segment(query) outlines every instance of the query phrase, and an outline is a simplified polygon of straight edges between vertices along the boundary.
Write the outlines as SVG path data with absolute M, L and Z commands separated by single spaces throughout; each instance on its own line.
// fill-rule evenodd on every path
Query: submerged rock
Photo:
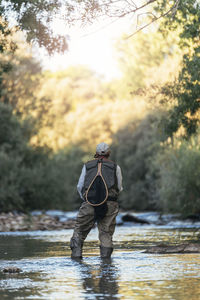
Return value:
M 186 219 L 186 220 L 190 220 L 194 222 L 200 221 L 200 214 L 191 214 L 193 215 L 188 215 Z
M 122 216 L 122 221 L 125 222 L 131 222 L 143 224 L 150 224 L 150 222 L 146 220 L 139 218 L 131 214 L 126 214 Z
M 159 246 L 154 246 L 147 249 L 144 253 L 164 254 L 182 253 L 200 253 L 200 244 L 196 243 L 190 243 L 188 244 L 183 244 L 172 246 L 167 245 L 163 244 L 157 245 Z
M 4 268 L 3 271 L 5 273 L 19 273 L 23 271 L 19 268 L 15 267 L 6 267 L 8 268 Z

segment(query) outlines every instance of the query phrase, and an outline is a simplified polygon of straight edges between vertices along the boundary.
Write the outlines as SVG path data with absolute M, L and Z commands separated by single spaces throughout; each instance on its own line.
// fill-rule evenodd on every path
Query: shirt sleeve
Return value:
M 84 185 L 84 182 L 86 173 L 86 169 L 85 164 L 82 169 L 81 176 L 80 174 L 79 180 L 77 186 L 77 190 L 82 200 L 83 199 L 84 201 L 84 198 L 82 194 L 82 189 Z
M 120 193 L 123 189 L 122 184 L 122 176 L 121 169 L 117 164 L 116 173 L 118 184 L 118 189 Z

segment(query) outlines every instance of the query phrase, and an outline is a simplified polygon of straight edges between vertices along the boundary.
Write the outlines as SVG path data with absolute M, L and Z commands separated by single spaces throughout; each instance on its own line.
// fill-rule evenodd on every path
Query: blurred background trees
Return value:
M 159 21 L 155 26 L 139 32 L 133 38 L 121 37 L 117 43 L 118 58 L 122 73 L 122 78 L 106 81 L 99 75 L 85 66 L 76 66 L 60 71 L 44 71 L 33 53 L 31 45 L 26 40 L 31 41 L 45 47 L 49 53 L 66 49 L 67 41 L 51 32 L 51 18 L 62 6 L 62 2 L 28 1 L 3 1 L 1 5 L 0 34 L 0 160 L 1 164 L 0 183 L 1 188 L 0 199 L 0 211 L 43 209 L 56 208 L 68 210 L 77 208 L 80 202 L 76 190 L 76 186 L 83 163 L 92 158 L 97 144 L 104 141 L 112 146 L 112 158 L 122 167 L 124 191 L 120 196 L 121 207 L 125 209 L 144 210 L 158 210 L 162 212 L 178 212 L 185 216 L 200 213 L 200 169 L 198 168 L 200 156 L 199 141 L 199 94 L 200 89 L 199 80 L 200 61 L 199 28 L 200 8 L 196 1 L 181 1 L 174 11 Z M 152 1 L 152 10 L 158 15 L 171 9 L 165 1 Z M 16 14 L 17 26 L 12 26 L 5 19 L 11 11 Z M 68 8 L 69 22 L 74 22 L 73 0 Z M 152 20 L 152 16 L 146 16 L 147 23 Z M 96 11 L 101 12 L 96 2 Z

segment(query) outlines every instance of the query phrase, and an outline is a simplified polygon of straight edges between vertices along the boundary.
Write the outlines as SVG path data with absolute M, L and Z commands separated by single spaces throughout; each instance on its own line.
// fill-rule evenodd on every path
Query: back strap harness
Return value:
M 108 188 L 106 183 L 102 174 L 102 162 L 98 162 L 98 168 L 97 172 L 95 176 L 91 182 L 86 192 L 85 197 L 86 200 L 90 205 L 95 206 L 99 206 L 106 202 L 106 201 L 108 197 Z M 89 202 L 88 197 L 88 193 L 92 185 L 97 177 L 98 176 L 100 176 L 105 186 L 106 194 L 105 199 L 100 203 L 96 204 Z

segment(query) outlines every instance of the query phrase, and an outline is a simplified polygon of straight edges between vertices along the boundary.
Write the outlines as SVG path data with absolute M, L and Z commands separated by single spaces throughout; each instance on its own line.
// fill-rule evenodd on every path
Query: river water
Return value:
M 143 251 L 149 246 L 164 243 L 171 245 L 183 243 L 190 241 L 197 241 L 199 234 L 198 226 L 185 226 L 178 224 L 161 226 L 141 225 L 134 226 L 126 224 L 116 227 L 114 238 L 115 249 L 111 260 L 101 260 L 99 256 L 98 233 L 96 227 L 91 231 L 84 245 L 83 260 L 74 262 L 70 257 L 69 241 L 73 230 L 24 232 L 0 233 L 0 299 L 54 299 L 58 300 L 65 299 L 83 299 L 91 300 L 96 299 L 100 300 L 129 299 L 141 300 L 150 299 L 159 299 L 196 300 L 200 299 L 200 254 L 147 254 Z M 1 271 L 7 267 L 17 267 L 22 270 L 17 274 L 8 274 Z

